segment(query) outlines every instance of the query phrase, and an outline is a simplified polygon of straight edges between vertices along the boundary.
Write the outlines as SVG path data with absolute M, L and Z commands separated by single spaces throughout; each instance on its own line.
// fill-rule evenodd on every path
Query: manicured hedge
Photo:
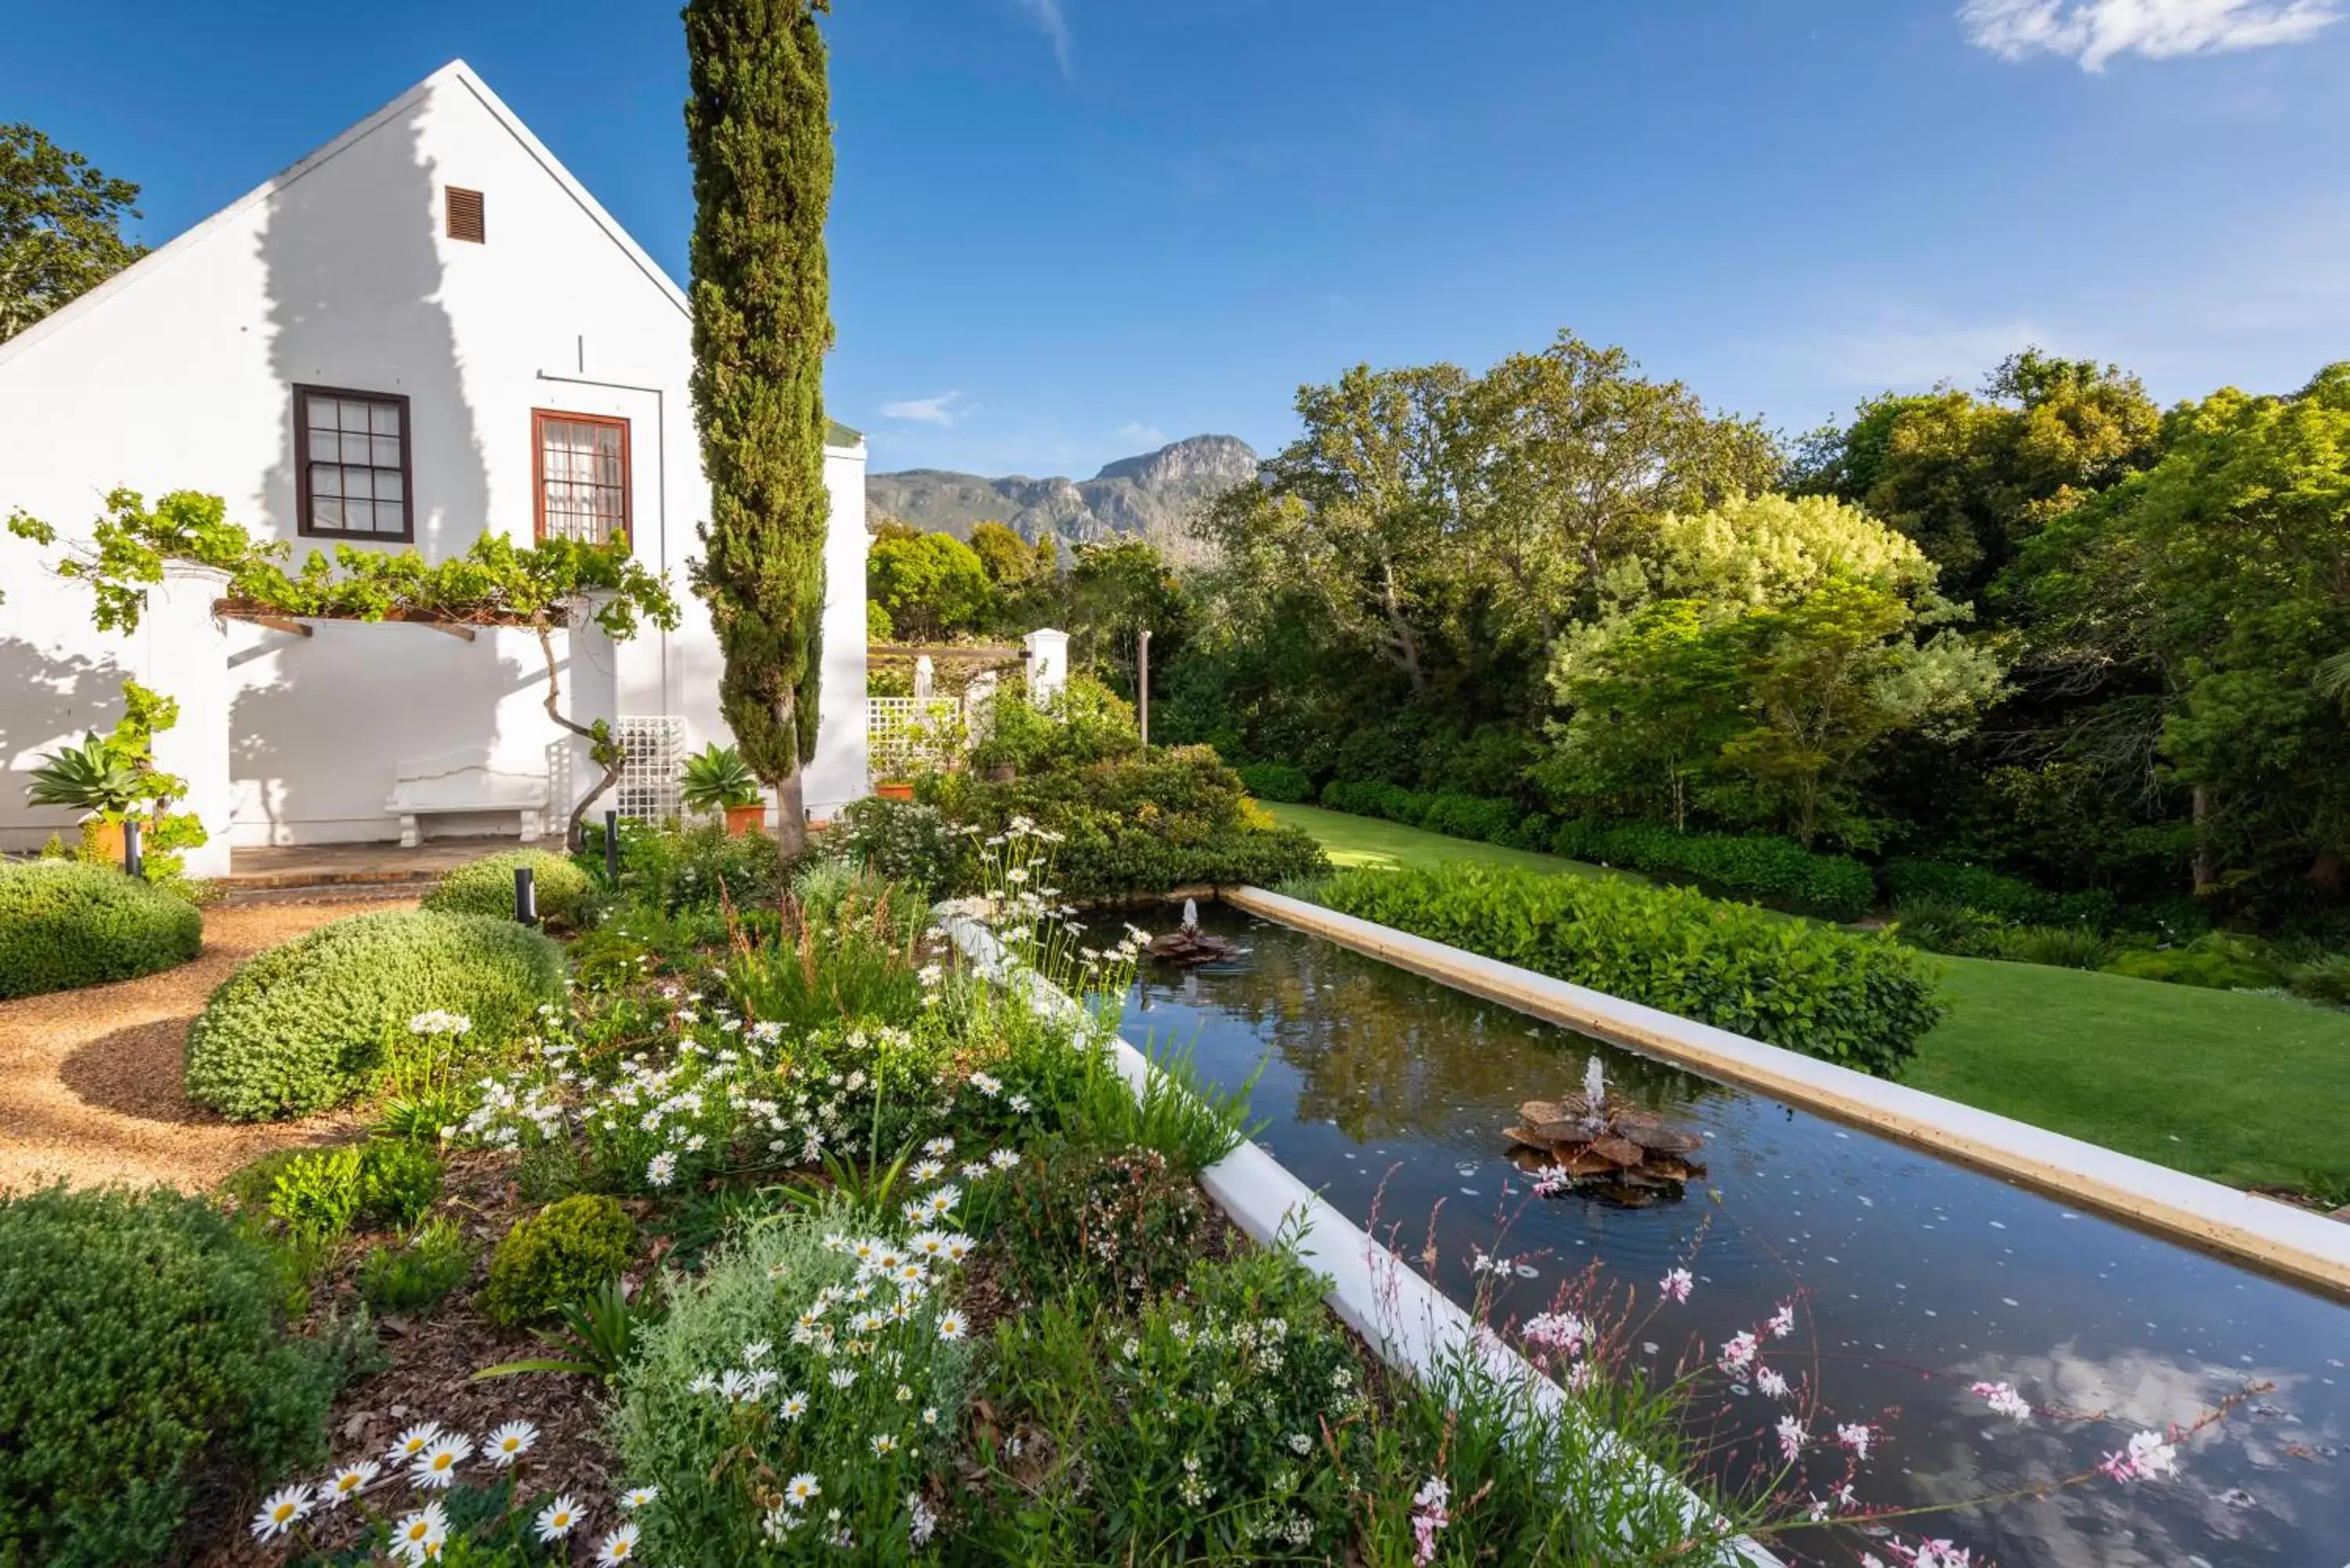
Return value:
M 1880 879 L 1896 902 L 1924 898 L 1961 906 L 2017 924 L 2085 925 L 2109 930 L 2117 921 L 2118 905 L 2112 892 L 2101 889 L 2063 894 L 2047 892 L 2022 879 L 1970 865 L 1907 857 L 1889 860 L 1879 869 Z
M 1854 919 L 1868 913 L 1875 900 L 1875 880 L 1868 867 L 1852 857 L 1810 852 L 1790 840 L 1769 836 L 1680 833 L 1658 824 L 1570 818 L 1556 826 L 1549 848 L 1562 857 L 1669 876 L 1694 877 L 1720 893 L 1748 897 L 1774 906 L 1840 919 Z
M 195 907 L 176 895 L 128 876 L 109 867 L 67 859 L 0 863 L 0 1001 L 132 978 L 192 961 L 201 947 L 202 918 Z
M 1856 934 L 1775 918 L 1750 906 L 1711 899 L 1689 889 L 1644 888 L 1627 882 L 1465 867 L 1439 871 L 1355 871 L 1326 881 L 1313 896 L 1332 909 L 1878 1075 L 1893 1077 L 1945 1011 L 1930 961 L 1879 934 Z
M 1281 803 L 1306 803 L 1315 800 L 1315 793 L 1311 775 L 1302 769 L 1284 763 L 1254 763 L 1240 765 L 1234 770 L 1251 794 L 1258 799 Z
M 294 1466 L 320 1462 L 332 1373 L 308 1345 L 281 1336 L 282 1283 L 267 1251 L 204 1202 L 160 1189 L 139 1193 L 53 1188 L 0 1202 L 0 1563 L 109 1568 L 180 1561 L 183 1519 L 199 1491 L 239 1492 L 272 1483 Z
M 519 868 L 532 870 L 536 909 L 543 922 L 560 929 L 576 929 L 582 924 L 591 888 L 588 874 L 567 857 L 541 849 L 525 848 L 493 855 L 451 870 L 421 902 L 423 908 L 446 913 L 480 915 L 512 919 L 515 908 L 515 874 Z
M 955 833 L 951 887 L 958 893 L 976 891 L 983 877 L 979 840 L 1001 833 L 1015 815 L 1062 836 L 1053 850 L 1051 878 L 1066 898 L 1081 899 L 1164 891 L 1185 885 L 1263 884 L 1324 874 L 1330 865 L 1314 838 L 1301 831 L 1274 826 L 1250 802 L 1239 777 L 1207 747 L 1158 749 L 1147 756 L 990 784 L 965 774 L 937 775 L 924 781 L 925 800 L 941 809 L 951 825 L 977 828 L 978 835 Z
M 384 911 L 337 921 L 247 961 L 213 994 L 188 1033 L 186 1085 L 190 1097 L 233 1118 L 257 1119 L 312 1113 L 343 1104 L 367 1088 L 415 1014 L 437 1009 L 463 1014 L 473 1022 L 467 1040 L 477 1046 L 501 1039 L 562 994 L 566 971 L 562 949 L 545 935 L 501 918 L 421 911 Z

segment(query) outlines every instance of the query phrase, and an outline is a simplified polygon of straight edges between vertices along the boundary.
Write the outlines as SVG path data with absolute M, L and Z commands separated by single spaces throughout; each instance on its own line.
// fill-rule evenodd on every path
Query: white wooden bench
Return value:
M 494 766 L 486 748 L 469 748 L 397 763 L 393 791 L 385 809 L 398 816 L 401 847 L 416 847 L 421 841 L 420 819 L 427 815 L 504 812 L 519 813 L 521 842 L 536 841 L 550 794 L 545 774 Z

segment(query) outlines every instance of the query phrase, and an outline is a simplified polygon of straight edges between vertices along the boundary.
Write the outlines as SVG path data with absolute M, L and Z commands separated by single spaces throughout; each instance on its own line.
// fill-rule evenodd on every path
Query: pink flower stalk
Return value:
M 2127 1484 L 2137 1480 L 2162 1480 L 2178 1474 L 2176 1442 L 2170 1437 L 2151 1431 L 2142 1431 L 2131 1437 L 2126 1449 L 2107 1454 L 2096 1469 L 2119 1483 Z
M 1414 1563 L 1422 1568 L 1433 1560 L 1436 1549 L 1436 1536 L 1450 1521 L 1446 1505 L 1449 1501 L 1449 1487 L 1440 1478 L 1430 1477 L 1415 1495 L 1412 1520 L 1416 1543 Z
M 1766 1325 L 1772 1337 L 1783 1339 L 1791 1334 L 1794 1326 L 1794 1314 L 1793 1303 L 1781 1303 Z
M 1875 1435 L 1871 1428 L 1865 1424 L 1841 1424 L 1836 1429 L 1837 1440 L 1854 1452 L 1857 1459 L 1866 1460 Z
M 1735 1376 L 1743 1374 L 1754 1362 L 1760 1346 L 1756 1335 L 1750 1332 L 1742 1332 L 1723 1345 L 1719 1365 L 1724 1373 Z
M 1665 1300 L 1678 1303 L 1687 1303 L 1693 1287 L 1693 1278 L 1689 1269 L 1677 1267 L 1666 1274 L 1659 1282 L 1659 1289 Z

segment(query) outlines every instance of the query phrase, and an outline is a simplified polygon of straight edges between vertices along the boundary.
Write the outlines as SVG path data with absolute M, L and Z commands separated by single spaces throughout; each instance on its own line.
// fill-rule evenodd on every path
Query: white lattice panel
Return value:
M 965 747 L 968 734 L 962 702 L 954 698 L 870 697 L 868 701 L 868 745 L 869 768 L 876 778 L 896 777 L 920 766 L 942 763 Z
M 627 754 L 615 793 L 615 807 L 623 817 L 656 822 L 674 819 L 681 814 L 680 780 L 685 744 L 684 719 L 674 716 L 622 717 L 618 721 L 617 734 Z

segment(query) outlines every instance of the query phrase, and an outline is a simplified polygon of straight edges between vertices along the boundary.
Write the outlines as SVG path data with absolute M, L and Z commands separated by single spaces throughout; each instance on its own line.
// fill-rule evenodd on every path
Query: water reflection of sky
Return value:
M 2088 1468 L 2137 1428 L 2187 1418 L 2251 1380 L 2277 1386 L 2186 1452 L 2180 1479 L 2122 1490 L 2108 1481 L 1917 1521 L 2010 1568 L 2334 1568 L 2350 1559 L 2350 1309 L 1902 1147 L 1580 1036 L 1288 929 L 1212 909 L 1202 921 L 1245 942 L 1249 956 L 1230 970 L 1146 972 L 1127 1012 L 1128 1038 L 1191 1046 L 1205 1076 L 1237 1084 L 1272 1053 L 1253 1097 L 1265 1147 L 1352 1219 L 1399 1226 L 1412 1253 L 1438 1213 L 1440 1283 L 1464 1300 L 1472 1288 L 1465 1260 L 1477 1246 L 1526 1258 L 1538 1275 L 1509 1285 L 1504 1311 L 1530 1314 L 1593 1260 L 1650 1303 L 1663 1272 L 1686 1260 L 1700 1282 L 1689 1304 L 1665 1309 L 1643 1333 L 1664 1362 L 1754 1325 L 1801 1284 L 1812 1320 L 1770 1358 L 1789 1376 L 1810 1371 L 1838 1419 L 1878 1421 L 1893 1439 L 1861 1469 L 1860 1499 L 1882 1506 L 1947 1502 L 2027 1487 Z M 1572 1091 L 1592 1051 L 1602 1054 L 1611 1089 L 1704 1135 L 1710 1178 L 1684 1200 L 1625 1210 L 1580 1198 L 1533 1199 L 1499 1137 L 1522 1100 Z M 1977 1380 L 2009 1381 L 2038 1407 L 2112 1413 L 2112 1424 L 2014 1423 L 1992 1415 L 1966 1387 Z M 1726 1394 L 1726 1428 L 1759 1433 L 1782 1412 L 1759 1394 Z M 1848 1563 L 1849 1553 L 1797 1535 L 1780 1544 L 1794 1558 Z M 1822 1456 L 1814 1487 L 1829 1485 L 1842 1466 Z

